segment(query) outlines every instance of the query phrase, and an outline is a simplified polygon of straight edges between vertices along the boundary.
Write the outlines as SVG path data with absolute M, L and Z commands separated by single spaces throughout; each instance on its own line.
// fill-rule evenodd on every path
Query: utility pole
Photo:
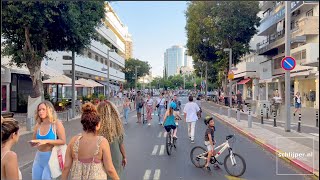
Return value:
M 141 67 L 139 66 L 135 66 L 135 92 L 137 92 L 137 68 Z
M 291 24 L 291 1 L 285 1 L 285 57 L 290 56 L 291 42 L 291 30 L 290 32 L 291 26 L 290 28 Z M 288 71 L 285 71 L 285 108 L 286 116 L 285 130 L 286 132 L 290 132 L 291 128 L 290 115 L 291 111 L 290 113 L 290 71 L 286 70 Z
M 74 118 L 75 116 L 75 91 L 76 91 L 75 88 L 75 51 L 72 51 L 72 99 L 71 106 L 72 110 L 71 117 Z M 58 93 L 58 89 L 57 87 L 57 91 Z
M 208 89 L 208 83 L 207 76 L 208 66 L 208 62 L 204 62 L 206 63 L 206 68 L 205 81 L 205 99 L 208 97 L 206 97 L 208 94 L 207 95 L 208 91 L 207 93 Z

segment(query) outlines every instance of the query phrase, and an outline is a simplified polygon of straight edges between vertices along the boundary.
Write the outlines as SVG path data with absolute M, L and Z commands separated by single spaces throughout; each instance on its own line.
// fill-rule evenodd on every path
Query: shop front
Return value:
M 296 77 L 294 81 L 294 94 L 298 93 L 299 91 L 302 98 L 302 107 L 317 108 L 316 99 L 320 98 L 316 96 L 317 94 L 317 80 L 315 76 L 304 78 L 306 77 Z

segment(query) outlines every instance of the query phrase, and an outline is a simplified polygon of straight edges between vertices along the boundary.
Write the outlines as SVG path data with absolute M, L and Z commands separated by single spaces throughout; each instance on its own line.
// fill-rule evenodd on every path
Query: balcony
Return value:
M 308 17 L 304 17 L 297 21 L 296 26 L 297 27 L 293 29 L 292 32 L 291 31 L 293 37 L 299 36 L 310 35 L 314 35 L 319 34 L 319 17 L 315 16 L 306 16 Z
M 259 7 L 261 11 L 265 11 L 270 7 L 274 6 L 275 2 L 276 1 L 262 1 L 259 3 Z
M 284 43 L 284 39 L 285 31 L 283 30 L 271 35 L 265 40 L 257 44 L 257 53 L 260 55 L 268 55 L 270 53 L 276 54 L 276 52 L 268 52 L 270 51 Z

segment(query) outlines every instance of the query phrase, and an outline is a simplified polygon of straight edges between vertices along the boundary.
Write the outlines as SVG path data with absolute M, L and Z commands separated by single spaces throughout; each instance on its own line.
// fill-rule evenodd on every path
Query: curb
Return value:
M 222 119 L 219 114 L 215 113 L 210 113 L 208 110 L 204 109 L 207 113 L 213 114 L 218 119 L 226 124 L 227 124 L 232 127 L 252 141 L 259 145 L 270 152 L 275 155 L 278 153 L 283 152 L 279 149 L 278 149 L 272 145 L 269 144 L 258 138 L 250 133 L 249 133 L 238 127 Z M 281 157 L 281 159 L 290 164 L 298 168 L 311 174 L 317 178 L 319 177 L 319 172 L 308 165 L 298 160 L 285 157 Z

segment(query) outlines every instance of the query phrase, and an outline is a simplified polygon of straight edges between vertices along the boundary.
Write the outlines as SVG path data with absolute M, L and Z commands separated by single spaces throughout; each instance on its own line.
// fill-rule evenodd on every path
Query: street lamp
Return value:
M 225 47 L 224 52 L 229 52 L 229 70 L 231 70 L 232 66 L 232 48 L 226 48 Z M 230 88 L 229 91 L 230 89 L 229 96 L 229 104 L 230 108 L 229 110 L 231 110 L 231 106 L 232 102 L 232 95 L 231 91 L 232 93 L 232 88 L 231 83 L 232 85 L 231 79 L 229 83 Z M 228 116 L 231 114 L 231 111 L 229 112 L 228 110 Z
M 140 66 L 135 66 L 135 91 L 137 91 L 137 68 L 140 68 Z
M 102 71 L 107 71 L 107 99 L 110 100 L 109 98 L 110 94 L 109 89 L 110 91 L 109 85 L 110 87 L 109 83 L 110 79 L 110 57 L 109 52 L 115 52 L 115 50 L 113 49 L 108 49 L 107 52 L 107 60 L 108 58 L 107 64 L 107 68 L 106 70 L 103 66 Z

